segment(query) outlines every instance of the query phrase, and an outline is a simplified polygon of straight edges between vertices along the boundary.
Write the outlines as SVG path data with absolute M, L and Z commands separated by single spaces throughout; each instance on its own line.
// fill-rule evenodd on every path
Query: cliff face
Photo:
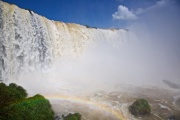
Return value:
M 93 42 L 100 40 L 111 41 L 118 40 L 122 40 L 123 35 L 127 32 L 124 30 L 96 29 L 86 27 L 81 25 L 75 24 L 66 24 L 62 22 L 51 21 L 46 18 L 36 14 L 32 11 L 21 9 L 14 5 L 11 5 L 7 3 L 0 1 L 0 81 L 11 79 L 16 79 L 19 73 L 28 72 L 35 69 L 46 69 L 50 67 L 56 59 L 58 59 L 63 56 L 76 56 L 82 53 L 86 47 L 88 47 L 88 43 Z

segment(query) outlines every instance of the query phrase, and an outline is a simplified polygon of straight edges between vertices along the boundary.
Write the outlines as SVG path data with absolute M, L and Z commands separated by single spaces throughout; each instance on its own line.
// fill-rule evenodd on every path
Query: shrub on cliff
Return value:
M 10 105 L 7 109 L 12 114 L 10 114 L 6 117 L 10 120 L 16 119 L 19 120 L 53 120 L 54 118 L 54 113 L 51 108 L 51 106 L 48 100 L 43 97 L 44 96 L 39 95 L 35 95 L 35 96 L 19 101 L 16 103 Z
M 27 97 L 27 93 L 25 89 L 23 87 L 19 86 L 14 83 L 10 83 L 9 86 L 10 88 L 14 89 L 19 92 L 22 96 L 22 97 L 26 98 L 24 97 Z
M 7 86 L 3 83 L 0 83 L 0 108 L 3 108 L 1 107 L 6 106 L 14 102 L 25 98 L 27 96 L 23 95 L 26 93 L 27 94 L 25 90 L 23 89 L 22 88 L 23 94 L 18 90 L 14 87 L 10 86 L 12 87 L 9 86 Z M 18 87 L 20 86 L 15 85 Z
M 54 113 L 51 108 L 49 101 L 42 96 L 40 95 L 36 95 L 32 97 L 26 98 L 24 97 L 28 95 L 27 94 L 24 89 L 24 88 L 15 84 L 11 84 L 8 86 L 2 83 L 0 83 L 0 120 L 2 119 L 3 120 L 53 120 L 54 118 Z
M 129 106 L 129 110 L 131 113 L 132 114 L 136 116 L 150 114 L 151 110 L 151 108 L 147 100 L 143 99 L 137 99 L 133 104 Z

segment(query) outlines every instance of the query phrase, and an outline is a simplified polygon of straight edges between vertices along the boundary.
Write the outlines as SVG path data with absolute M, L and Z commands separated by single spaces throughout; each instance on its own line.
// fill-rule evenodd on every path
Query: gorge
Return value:
M 147 120 L 157 120 L 168 119 L 168 116 L 172 115 L 176 116 L 176 120 L 179 120 L 180 106 L 180 91 L 179 87 L 173 88 L 166 86 L 162 80 L 167 78 L 166 83 L 172 85 L 179 84 L 180 74 L 179 75 L 180 66 L 176 64 L 179 60 L 173 50 L 165 46 L 160 47 L 162 41 L 155 37 L 147 36 L 151 34 L 139 34 L 139 29 L 132 29 L 128 30 L 122 29 L 109 29 L 93 28 L 78 24 L 53 21 L 41 16 L 30 10 L 22 9 L 15 5 L 11 5 L 0 0 L 0 81 L 6 83 L 14 82 L 24 87 L 28 91 L 30 96 L 35 94 L 40 93 L 50 100 L 57 115 L 66 114 L 70 112 L 80 112 L 83 116 L 82 120 L 117 120 L 121 119 L 134 120 L 138 119 Z M 151 115 L 137 118 L 131 115 L 128 110 L 128 106 L 137 98 L 146 98 L 150 103 L 153 109 Z

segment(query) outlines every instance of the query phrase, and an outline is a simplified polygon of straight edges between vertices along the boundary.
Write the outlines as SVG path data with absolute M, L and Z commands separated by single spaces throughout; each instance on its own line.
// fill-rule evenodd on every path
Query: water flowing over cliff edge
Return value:
M 87 48 L 89 44 L 100 40 L 112 42 L 117 40 L 122 42 L 125 38 L 126 31 L 124 30 L 102 29 L 88 28 L 84 26 L 76 24 L 66 23 L 49 20 L 48 19 L 37 14 L 32 11 L 19 8 L 17 6 L 13 5 L 0 1 L 0 80 L 4 81 L 12 79 L 18 79 L 18 75 L 21 73 L 28 72 L 39 69 L 45 70 L 53 65 L 53 62 L 59 59 L 63 56 L 69 56 L 73 57 L 73 56 L 77 57 Z
M 70 112 L 81 112 L 83 116 L 83 120 L 90 119 L 117 120 L 122 119 L 137 120 L 135 119 L 150 120 L 154 119 L 157 120 L 165 119 L 172 114 L 179 116 L 180 106 L 179 88 L 180 68 L 178 55 L 179 51 L 175 47 L 179 38 L 176 34 L 171 34 L 170 29 L 165 35 L 162 30 L 163 35 L 159 34 L 158 30 L 154 29 L 149 31 L 138 25 L 128 31 L 121 29 L 109 29 L 89 28 L 82 25 L 53 21 L 39 15 L 30 10 L 25 10 L 1 1 L 0 1 L 0 80 L 6 83 L 13 82 L 23 86 L 31 95 L 38 93 L 42 94 L 52 101 L 56 114 L 66 114 Z M 146 98 L 150 103 L 152 107 L 152 115 L 140 118 L 134 118 L 128 111 L 128 106 L 135 100 L 142 97 Z

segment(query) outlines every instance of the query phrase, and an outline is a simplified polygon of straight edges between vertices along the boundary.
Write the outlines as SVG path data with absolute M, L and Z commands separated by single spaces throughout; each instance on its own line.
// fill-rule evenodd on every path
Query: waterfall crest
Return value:
M 28 72 L 39 69 L 46 69 L 52 66 L 53 62 L 58 59 L 64 56 L 79 56 L 90 44 L 88 43 L 93 43 L 100 40 L 107 41 L 123 40 L 123 37 L 126 31 L 122 29 L 118 30 L 108 29 L 102 29 L 88 28 L 84 26 L 76 24 L 59 22 L 50 20 L 37 14 L 30 10 L 26 10 L 16 7 L 18 6 L 13 5 L 0 1 L 0 80 L 3 81 L 11 79 L 17 79 L 18 73 Z

